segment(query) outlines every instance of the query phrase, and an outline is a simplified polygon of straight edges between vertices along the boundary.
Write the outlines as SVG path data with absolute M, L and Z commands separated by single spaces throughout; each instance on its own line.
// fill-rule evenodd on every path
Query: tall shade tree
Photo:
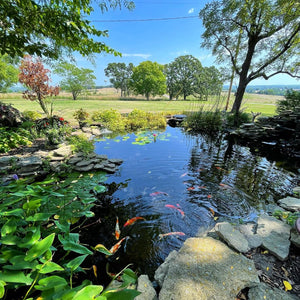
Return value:
M 283 73 L 299 78 L 300 61 L 299 63 L 300 39 L 299 33 L 300 27 L 300 7 L 299 0 L 229 0 L 221 0 L 208 3 L 201 11 L 199 15 L 203 22 L 205 30 L 202 36 L 203 40 L 202 46 L 212 49 L 214 54 L 219 62 L 228 63 L 228 68 L 232 67 L 239 79 L 235 100 L 231 111 L 238 114 L 247 85 L 252 81 L 261 77 L 266 80 L 278 74 Z
M 23 93 L 23 97 L 32 101 L 37 101 L 45 114 L 49 119 L 52 115 L 52 105 L 50 112 L 45 99 L 48 97 L 55 96 L 59 94 L 59 86 L 50 86 L 50 82 L 51 80 L 48 74 L 50 70 L 44 68 L 44 66 L 40 58 L 34 59 L 31 56 L 27 55 L 22 59 L 19 69 L 20 70 L 19 77 L 19 82 L 25 85 L 28 89 Z
M 156 62 L 148 61 L 143 61 L 138 66 L 133 68 L 133 73 L 131 77 L 130 86 L 134 92 L 138 94 L 142 94 L 146 96 L 147 100 L 149 100 L 150 96 L 163 95 L 166 91 L 166 79 L 163 70 L 164 67 Z
M 6 92 L 8 88 L 9 88 L 14 84 L 18 82 L 18 73 L 19 73 L 18 69 L 14 64 L 13 60 L 7 55 L 0 55 L 0 92 Z
M 79 95 L 86 89 L 95 87 L 95 82 L 96 78 L 93 71 L 89 69 L 85 68 L 79 68 L 75 65 L 65 62 L 61 62 L 55 68 L 54 72 L 64 78 L 60 82 L 61 89 L 72 93 L 73 100 L 76 100 Z
M 0 54 L 7 54 L 13 57 L 20 56 L 24 54 L 43 56 L 57 59 L 61 55 L 63 50 L 71 51 L 77 51 L 84 56 L 94 53 L 104 52 L 117 54 L 117 52 L 110 48 L 104 43 L 99 40 L 100 38 L 109 36 L 106 30 L 99 30 L 94 27 L 86 17 L 96 8 L 96 4 L 100 5 L 99 9 L 105 10 L 109 8 L 120 7 L 124 4 L 128 8 L 134 8 L 133 2 L 125 0 L 102 0 L 98 1 L 90 0 L 0 0 Z M 96 42 L 93 38 L 99 38 Z
M 171 99 L 173 98 L 173 96 L 177 97 L 182 94 L 185 101 L 188 96 L 194 94 L 198 91 L 201 84 L 202 78 L 202 66 L 200 61 L 196 58 L 191 55 L 186 55 L 177 57 L 174 61 L 167 65 L 165 69 L 166 74 L 168 91 Z
M 124 96 L 128 96 L 129 94 L 129 84 L 133 71 L 133 67 L 134 67 L 132 63 L 129 63 L 128 66 L 124 63 L 109 63 L 107 67 L 107 68 L 104 69 L 105 75 L 111 79 L 109 79 L 111 83 L 112 85 L 113 83 L 114 88 L 122 90 L 121 91 L 121 97 Z

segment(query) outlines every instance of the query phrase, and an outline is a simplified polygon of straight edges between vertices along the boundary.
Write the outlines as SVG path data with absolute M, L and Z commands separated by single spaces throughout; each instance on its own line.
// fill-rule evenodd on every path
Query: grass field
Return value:
M 225 106 L 226 95 L 222 96 L 221 100 L 211 99 L 208 101 L 201 101 L 194 99 L 190 99 L 186 101 L 180 100 L 169 101 L 167 97 L 159 99 L 155 99 L 147 101 L 142 97 L 138 97 L 125 99 L 121 99 L 118 91 L 112 88 L 105 88 L 85 95 L 81 95 L 77 101 L 72 100 L 71 94 L 61 93 L 58 97 L 54 99 L 54 114 L 61 116 L 73 124 L 77 123 L 72 114 L 81 107 L 89 113 L 96 111 L 102 111 L 108 109 L 115 109 L 122 113 L 127 113 L 131 111 L 135 108 L 151 112 L 163 112 L 172 114 L 190 111 L 196 111 L 203 107 L 206 110 L 212 110 L 216 108 L 223 109 Z M 262 116 L 271 116 L 275 114 L 276 104 L 277 101 L 283 99 L 283 96 L 278 96 L 251 94 L 245 94 L 241 109 L 247 112 L 261 112 Z M 10 93 L 8 94 L 0 94 L 0 101 L 11 104 L 16 108 L 22 112 L 26 110 L 35 111 L 42 113 L 42 110 L 37 102 L 23 99 L 21 93 Z M 235 97 L 232 94 L 230 101 L 231 105 Z

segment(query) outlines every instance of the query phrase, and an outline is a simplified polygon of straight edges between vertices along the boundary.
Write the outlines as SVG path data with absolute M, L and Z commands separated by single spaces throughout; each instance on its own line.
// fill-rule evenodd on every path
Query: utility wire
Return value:
M 131 19 L 125 20 L 127 19 L 121 20 L 92 20 L 91 22 L 125 22 L 139 22 L 156 21 L 174 20 L 181 19 L 186 19 L 199 18 L 199 16 L 187 16 L 183 17 L 177 17 L 161 18 L 143 19 Z

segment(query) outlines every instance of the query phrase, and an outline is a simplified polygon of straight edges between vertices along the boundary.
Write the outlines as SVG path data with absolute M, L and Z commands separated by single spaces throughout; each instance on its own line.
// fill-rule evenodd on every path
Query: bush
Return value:
M 183 123 L 184 128 L 194 131 L 203 132 L 209 133 L 216 132 L 222 129 L 222 124 L 223 124 L 221 111 L 217 110 L 213 112 L 211 111 L 206 111 L 200 110 L 200 111 L 189 114 L 186 119 Z
M 68 143 L 70 144 L 75 152 L 81 152 L 85 154 L 86 155 L 93 152 L 94 150 L 94 146 L 93 141 L 89 140 L 88 139 L 84 134 L 80 134 L 82 135 L 71 136 L 67 138 Z
M 136 109 L 135 109 L 130 113 L 128 114 L 126 127 L 128 130 L 147 129 L 158 129 L 165 128 L 166 126 L 166 121 L 165 117 L 161 114 L 156 114 Z
M 29 145 L 33 142 L 31 142 L 32 137 L 29 131 L 26 130 L 21 128 L 16 129 L 12 129 L 7 127 L 1 127 L 0 130 L 0 153 L 5 153 L 11 150 L 12 149 L 22 146 Z
M 111 109 L 110 110 L 106 110 L 102 112 L 94 112 L 92 116 L 92 120 L 95 121 L 99 122 L 105 127 L 113 131 L 117 131 L 121 132 L 125 130 L 126 122 L 126 121 L 118 111 Z
M 238 117 L 237 123 L 237 127 L 244 123 L 250 123 L 252 121 L 252 117 L 249 113 L 243 112 L 239 112 Z M 226 126 L 231 127 L 229 128 L 236 127 L 234 123 L 235 119 L 235 113 L 230 113 L 226 114 Z
M 276 110 L 278 114 L 279 114 L 286 110 L 290 110 L 294 111 L 296 107 L 300 107 L 300 91 L 291 90 L 287 90 L 287 91 L 285 95 L 285 100 L 281 100 L 277 102 L 277 108 Z
M 31 111 L 25 110 L 27 111 L 23 111 L 23 114 L 24 118 L 30 121 L 36 121 L 36 120 L 41 118 L 42 116 L 43 115 L 35 111 Z

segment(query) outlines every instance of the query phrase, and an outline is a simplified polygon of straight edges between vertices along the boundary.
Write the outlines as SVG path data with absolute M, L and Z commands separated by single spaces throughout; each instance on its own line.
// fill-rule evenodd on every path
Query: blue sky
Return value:
M 96 54 L 95 59 L 96 66 L 94 66 L 84 58 L 77 56 L 77 66 L 93 69 L 97 78 L 96 85 L 109 85 L 109 79 L 105 77 L 104 70 L 109 63 L 116 62 L 133 63 L 136 67 L 141 61 L 149 60 L 164 64 L 172 62 L 177 57 L 183 55 L 192 55 L 200 60 L 203 66 L 216 66 L 210 50 L 201 48 L 201 35 L 205 29 L 202 26 L 201 20 L 197 17 L 200 10 L 204 7 L 207 0 L 139 0 L 135 1 L 136 8 L 131 12 L 124 8 L 113 10 L 103 13 L 98 7 L 89 18 L 97 29 L 109 31 L 109 37 L 100 39 L 114 49 L 122 53 L 122 57 L 116 57 L 106 54 Z M 250 84 L 300 84 L 300 82 L 286 75 L 279 75 L 267 81 L 262 79 L 254 81 Z M 109 22 L 120 20 L 138 20 L 168 18 L 176 18 L 179 17 L 189 17 L 182 19 L 159 20 L 147 21 L 123 22 Z

